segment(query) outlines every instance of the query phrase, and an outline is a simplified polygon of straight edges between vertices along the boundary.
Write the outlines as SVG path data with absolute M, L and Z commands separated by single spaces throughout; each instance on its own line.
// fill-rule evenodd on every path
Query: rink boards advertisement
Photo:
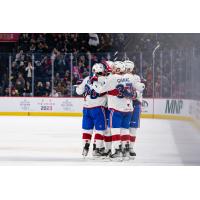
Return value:
M 181 99 L 154 99 L 154 108 L 153 112 L 156 118 L 156 115 L 160 115 L 164 117 L 162 118 L 170 118 L 174 116 L 176 116 L 180 118 L 181 120 L 181 117 L 188 119 L 190 117 L 190 113 L 189 111 L 191 103 L 191 100 Z
M 56 116 L 54 115 L 61 116 L 81 116 L 83 105 L 83 98 L 65 98 L 33 97 L 0 97 L 0 114 L 3 115 L 39 115 L 37 116 L 43 115 L 47 116 L 49 115 Z M 200 111 L 200 104 L 197 100 L 194 105 L 194 101 L 190 100 L 180 99 L 160 99 L 144 98 L 142 102 L 142 117 L 157 118 L 183 118 L 183 117 L 187 118 L 195 115 L 199 118 L 199 113 L 197 107 Z
M 53 113 L 57 112 L 66 113 L 80 113 L 82 112 L 83 104 L 83 98 L 41 98 L 33 97 L 35 98 L 27 97 L 2 97 L 4 98 L 0 98 L 0 112 L 38 112 L 47 113 L 51 112 Z M 153 109 L 152 105 L 153 101 L 152 99 L 144 99 L 142 102 L 142 113 L 151 114 L 152 114 L 153 110 Z
M 3 98 L 0 98 L 0 112 L 31 112 L 48 113 L 63 112 L 63 113 L 67 112 L 72 113 L 77 112 L 81 112 L 82 110 L 83 104 L 82 99 L 78 98 L 41 98 L 33 97 L 35 98 L 27 97 L 22 98 L 18 97 L 11 97 L 5 98 L 7 97 Z

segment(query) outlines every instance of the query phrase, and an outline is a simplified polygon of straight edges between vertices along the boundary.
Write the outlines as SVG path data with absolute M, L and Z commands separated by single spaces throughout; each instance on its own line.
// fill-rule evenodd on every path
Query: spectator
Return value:
M 15 87 L 18 92 L 19 96 L 23 96 L 24 89 L 25 85 L 25 80 L 20 72 L 18 75 L 18 77 L 16 81 Z
M 57 85 L 60 81 L 60 74 L 58 73 L 57 72 L 54 78 L 54 85 Z
M 10 96 L 9 93 L 9 88 L 6 88 L 4 92 L 4 95 L 2 96 Z
M 44 96 L 45 92 L 43 85 L 43 83 L 42 82 L 38 82 L 35 90 L 35 96 L 41 96 L 39 97 Z
M 66 89 L 65 90 L 63 83 L 62 85 L 60 81 L 55 88 L 56 94 L 57 92 L 59 96 L 63 96 L 61 95 L 64 94 Z
M 32 43 L 29 49 L 31 53 L 35 53 L 36 51 L 36 47 L 34 43 Z
M 47 81 L 45 85 L 44 92 L 44 96 L 49 96 L 51 92 L 51 87 L 50 82 Z
M 13 49 L 16 54 L 12 60 L 11 67 L 11 73 L 12 95 L 21 95 L 31 86 L 32 80 L 32 63 L 34 62 L 35 80 L 35 94 L 37 93 L 36 88 L 39 93 L 45 92 L 40 96 L 50 95 L 48 91 L 49 85 L 46 89 L 46 82 L 50 82 L 52 77 L 52 64 L 54 64 L 54 71 L 55 75 L 54 86 L 57 87 L 59 82 L 64 89 L 60 95 L 66 96 L 71 94 L 71 80 L 74 85 L 78 79 L 82 79 L 90 74 L 90 68 L 94 63 L 109 59 L 113 59 L 113 52 L 119 51 L 119 59 L 124 59 L 124 52 L 120 53 L 120 51 L 126 51 L 127 57 L 135 62 L 137 70 L 147 81 L 147 89 L 145 90 L 147 97 L 152 97 L 153 76 L 152 71 L 152 51 L 159 39 L 160 45 L 160 49 L 158 49 L 163 51 L 162 66 L 161 70 L 159 52 L 157 50 L 155 61 L 154 87 L 156 97 L 168 97 L 172 94 L 173 97 L 186 97 L 184 87 L 190 87 L 190 75 L 188 72 L 185 76 L 186 68 L 190 70 L 189 64 L 194 56 L 200 56 L 200 46 L 199 34 L 154 34 L 150 33 L 140 34 L 112 34 L 108 33 L 78 34 L 74 33 L 44 34 L 26 34 L 20 34 L 19 41 Z M 9 83 L 8 74 L 9 76 L 8 59 L 8 55 L 5 56 L 0 53 L 0 95 L 9 95 L 8 88 Z M 189 55 L 188 50 L 189 47 L 197 49 Z M 19 72 L 24 80 L 19 80 Z M 73 53 L 73 59 L 71 60 L 71 55 L 66 53 Z M 72 81 L 71 78 L 71 63 L 72 65 Z M 32 53 L 34 53 L 34 61 L 32 59 Z M 45 87 L 41 86 L 41 83 L 45 83 Z M 177 48 L 176 50 L 170 51 L 173 48 Z M 171 61 L 173 64 L 171 72 Z M 142 51 L 142 58 L 139 56 Z M 24 89 L 20 88 L 24 85 Z M 171 78 L 173 81 L 171 84 Z M 173 56 L 171 57 L 171 52 Z M 140 69 L 141 65 L 142 71 Z
M 12 87 L 11 90 L 11 96 L 20 96 L 18 95 L 22 96 L 18 93 L 20 92 L 14 87 Z
M 31 83 L 32 79 L 32 72 L 34 68 L 33 67 L 31 63 L 32 62 L 28 62 L 28 65 L 25 69 L 26 73 L 27 71 L 26 78 L 27 76 L 27 81 L 30 81 Z
M 49 95 L 51 96 L 49 97 L 58 97 L 62 95 L 60 94 L 54 89 L 53 88 L 53 93 Z
M 16 61 L 17 62 L 24 61 L 24 57 L 23 50 L 20 50 L 19 53 L 16 54 L 15 62 Z
M 26 83 L 24 91 L 24 95 L 22 96 L 31 96 L 32 94 L 32 90 L 30 82 L 26 81 Z
M 99 38 L 97 34 L 95 33 L 90 33 L 89 35 L 89 39 L 88 43 L 90 47 L 90 49 L 92 52 L 96 52 L 97 48 L 97 47 L 99 44 Z

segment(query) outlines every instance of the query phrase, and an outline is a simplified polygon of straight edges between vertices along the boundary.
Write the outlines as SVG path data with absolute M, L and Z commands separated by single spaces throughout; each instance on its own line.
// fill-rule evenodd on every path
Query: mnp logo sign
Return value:
M 166 104 L 165 113 L 170 114 L 180 114 L 181 110 L 183 107 L 183 100 L 177 100 L 173 99 L 175 100 L 166 100 Z

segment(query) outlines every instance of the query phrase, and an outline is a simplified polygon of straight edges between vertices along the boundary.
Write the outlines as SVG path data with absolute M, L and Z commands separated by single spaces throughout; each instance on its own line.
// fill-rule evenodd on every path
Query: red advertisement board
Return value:
M 16 42 L 17 41 L 19 37 L 19 33 L 0 33 L 0 42 Z

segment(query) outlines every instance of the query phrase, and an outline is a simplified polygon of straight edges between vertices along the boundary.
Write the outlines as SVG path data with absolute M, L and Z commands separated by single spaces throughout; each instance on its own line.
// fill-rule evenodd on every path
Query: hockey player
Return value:
M 102 152 L 102 157 L 106 157 L 110 156 L 111 152 L 112 142 L 112 137 L 111 132 L 109 127 L 107 125 L 107 128 L 104 135 L 104 141 L 105 149 L 103 153 Z M 106 78 L 110 75 L 112 74 L 114 62 L 110 61 L 105 61 L 101 63 L 104 65 L 105 69 Z M 106 103 L 105 111 L 106 115 L 107 123 L 108 124 L 110 112 L 108 109 L 108 105 Z
M 128 79 L 130 78 L 124 78 L 125 66 L 123 62 L 118 61 L 114 62 L 113 70 L 113 74 L 109 75 L 106 80 L 104 85 L 103 86 L 98 83 L 99 82 L 94 82 L 93 87 L 94 90 L 99 93 L 108 92 L 108 107 L 110 111 L 109 122 L 108 126 L 109 126 L 111 131 L 112 137 L 112 144 L 114 149 L 114 153 L 109 157 L 112 159 L 116 159 L 122 160 L 122 151 L 128 151 L 129 149 L 129 136 L 128 138 L 129 133 L 129 129 L 131 117 L 133 109 L 132 104 L 132 100 L 129 98 L 124 98 L 124 92 L 126 87 L 134 87 L 139 89 L 143 88 L 143 85 L 132 82 L 133 81 Z
M 133 103 L 133 111 L 131 119 L 129 131 L 130 133 L 130 143 L 129 152 L 130 158 L 135 158 L 136 154 L 134 151 L 134 146 L 136 138 L 136 131 L 140 126 L 140 117 L 141 111 L 142 95 L 142 91 L 134 90 L 133 91 L 133 97 L 132 95 Z M 135 82 L 140 83 L 141 83 L 141 80 L 139 76 L 135 74 L 133 74 L 134 67 L 134 63 L 132 61 L 126 60 L 128 61 L 124 61 L 124 62 L 126 69 L 126 73 L 125 77 L 131 77 Z
M 98 93 L 93 89 L 92 88 L 93 81 L 99 79 L 98 82 L 100 85 L 100 80 L 104 81 L 104 74 L 105 72 L 103 64 L 98 63 L 93 66 L 92 70 L 94 74 L 94 76 L 90 77 L 89 76 L 85 78 L 81 84 L 77 86 L 76 91 L 78 95 L 84 95 L 84 103 L 83 112 L 82 127 L 83 131 L 82 135 L 83 145 L 83 150 L 82 154 L 84 157 L 88 155 L 89 148 L 92 136 L 93 130 L 95 128 L 96 133 L 95 133 L 93 149 L 93 156 L 99 156 L 101 155 L 100 148 L 102 148 L 103 144 L 104 133 L 107 127 L 105 112 L 104 108 L 106 104 L 107 100 L 106 93 Z
M 105 65 L 106 71 L 107 76 L 112 73 L 113 68 L 114 64 L 114 62 L 110 61 L 106 61 L 102 63 Z

